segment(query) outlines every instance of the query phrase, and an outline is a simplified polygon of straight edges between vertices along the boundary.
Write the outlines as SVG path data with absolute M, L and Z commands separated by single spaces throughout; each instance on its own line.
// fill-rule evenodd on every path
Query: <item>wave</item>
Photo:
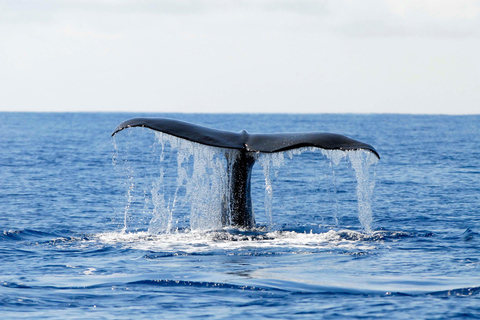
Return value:
M 338 230 L 323 228 L 324 232 L 315 232 L 298 229 L 271 231 L 264 227 L 259 227 L 252 230 L 241 230 L 230 228 L 208 231 L 193 231 L 189 229 L 178 230 L 172 233 L 154 234 L 145 231 L 131 232 L 120 231 L 81 235 L 73 235 L 68 232 L 58 233 L 27 229 L 3 231 L 0 235 L 0 240 L 9 241 L 23 241 L 28 246 L 18 250 L 27 249 L 29 244 L 53 246 L 60 249 L 77 251 L 81 250 L 92 255 L 104 253 L 117 244 L 127 249 L 137 249 L 155 251 L 155 256 L 146 254 L 146 258 L 170 256 L 173 252 L 177 255 L 190 254 L 215 254 L 217 250 L 235 250 L 244 248 L 269 249 L 283 249 L 292 252 L 300 249 L 304 250 L 343 249 L 348 250 L 352 249 L 361 250 L 363 254 L 376 248 L 377 244 L 405 239 L 432 237 L 433 233 L 417 233 L 398 231 L 376 231 L 372 233 L 363 233 L 358 231 L 342 229 Z M 466 241 L 477 235 L 467 230 L 463 236 Z M 77 248 L 71 246 L 81 243 L 90 245 Z
M 58 235 L 52 233 L 41 231 L 29 229 L 19 229 L 17 230 L 5 230 L 0 236 L 1 240 L 23 241 L 27 240 L 45 238 L 50 238 L 55 237 Z
M 105 288 L 111 290 L 136 290 L 140 293 L 153 287 L 169 289 L 175 287 L 182 287 L 206 289 L 275 292 L 283 292 L 297 294 L 346 295 L 369 296 L 430 296 L 441 297 L 464 296 L 480 296 L 480 287 L 476 286 L 432 291 L 401 291 L 337 286 L 316 284 L 278 279 L 251 279 L 216 281 L 208 280 L 212 275 L 184 274 L 170 275 L 152 274 L 148 275 L 131 276 L 123 275 L 95 276 L 86 278 L 70 278 L 62 285 L 55 285 L 55 277 L 49 277 L 47 281 L 39 281 L 35 284 L 30 284 L 2 281 L 0 283 L 0 287 L 12 289 L 49 290 L 87 291 Z M 205 280 L 197 279 L 205 276 Z M 63 282 L 66 280 L 61 278 L 59 282 Z

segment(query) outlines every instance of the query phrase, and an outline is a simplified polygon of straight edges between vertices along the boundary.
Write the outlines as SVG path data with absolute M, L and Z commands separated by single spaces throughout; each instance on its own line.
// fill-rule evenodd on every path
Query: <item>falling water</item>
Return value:
M 224 205 L 229 201 L 226 197 L 230 194 L 229 190 L 227 170 L 227 157 L 236 155 L 239 151 L 234 150 L 210 147 L 199 144 L 158 132 L 156 132 L 156 142 L 162 146 L 160 161 L 161 172 L 159 180 L 152 187 L 152 201 L 154 205 L 153 216 L 149 229 L 150 233 L 171 232 L 173 225 L 173 215 L 175 211 L 180 189 L 185 188 L 185 200 L 190 206 L 190 229 L 195 230 L 201 230 L 218 229 L 222 227 L 222 213 L 229 209 Z M 163 184 L 163 162 L 165 158 L 164 154 L 169 144 L 171 152 L 176 151 L 177 168 L 176 189 L 172 199 L 166 199 L 165 191 L 159 187 Z
M 172 228 L 173 216 L 173 211 L 175 208 L 179 187 L 181 184 L 177 183 L 177 187 L 174 194 L 172 201 L 166 199 L 164 184 L 164 175 L 165 177 L 164 167 L 160 164 L 160 171 L 158 179 L 152 183 L 152 187 L 151 192 L 152 202 L 154 206 L 152 214 L 153 216 L 148 227 L 149 233 L 156 234 L 161 232 L 166 233 L 170 232 Z M 157 133 L 156 138 L 157 144 L 161 146 L 159 159 L 160 163 L 163 163 L 165 159 L 165 144 L 166 140 L 160 138 Z M 181 171 L 177 170 L 177 171 L 180 176 Z
M 112 163 L 115 168 L 123 168 L 124 174 L 128 176 L 128 179 L 126 183 L 127 187 L 127 191 L 125 196 L 126 200 L 123 213 L 123 226 L 122 231 L 125 232 L 127 231 L 128 223 L 129 212 L 132 204 L 133 198 L 133 192 L 135 187 L 134 178 L 133 168 L 128 164 L 126 160 L 123 166 L 118 166 L 119 153 L 119 149 L 115 137 L 113 137 L 113 141 L 114 151 L 112 158 Z M 126 152 L 128 152 L 128 143 Z
M 335 174 L 334 167 L 338 166 L 342 159 L 346 158 L 355 172 L 357 183 L 356 189 L 358 208 L 358 218 L 364 230 L 368 233 L 372 233 L 372 227 L 373 215 L 371 207 L 372 196 L 375 184 L 374 173 L 370 173 L 370 167 L 378 162 L 378 158 L 371 152 L 363 150 L 351 150 L 347 151 L 335 150 L 322 150 L 322 153 L 329 159 L 332 169 L 334 182 L 335 184 Z M 335 200 L 338 207 L 338 199 Z
M 334 217 L 335 223 L 338 227 L 339 221 L 338 217 L 339 213 L 339 203 L 337 195 L 336 197 L 337 189 L 336 173 L 335 169 L 340 163 L 342 159 L 346 157 L 346 152 L 341 150 L 331 150 L 321 149 L 321 153 L 329 160 L 329 164 L 331 171 L 331 176 L 334 192 L 334 198 L 335 206 Z
M 274 170 L 274 175 L 277 176 L 278 174 L 278 169 L 284 165 L 284 156 L 285 152 L 278 153 L 257 153 L 257 161 L 262 165 L 265 179 L 265 193 L 264 202 L 265 212 L 269 229 L 273 230 L 275 228 L 272 209 L 273 205 L 273 197 L 272 174 L 272 167 Z
M 357 181 L 357 187 L 356 189 L 358 205 L 359 220 L 362 226 L 367 233 L 372 233 L 372 222 L 373 218 L 371 206 L 372 197 L 375 184 L 374 173 L 376 172 L 370 173 L 370 167 L 378 162 L 378 158 L 373 153 L 362 150 L 356 151 L 348 151 L 348 158 L 355 172 Z
M 227 226 L 230 215 L 228 204 L 231 196 L 229 176 L 228 159 L 239 155 L 239 150 L 210 147 L 178 138 L 159 132 L 155 132 L 156 138 L 153 148 L 158 155 L 156 162 L 159 171 L 150 186 L 150 197 L 153 208 L 149 211 L 151 216 L 148 226 L 148 230 L 150 234 L 167 233 L 175 231 L 178 226 L 175 216 L 189 217 L 189 229 L 194 230 L 218 230 L 226 223 L 222 219 L 222 215 L 227 218 Z M 273 202 L 274 190 L 272 182 L 285 162 L 285 157 L 290 159 L 304 152 L 320 152 L 330 163 L 334 193 L 336 193 L 336 186 L 335 169 L 344 158 L 354 170 L 357 182 L 356 191 L 358 206 L 358 218 L 364 230 L 368 233 L 372 232 L 372 215 L 371 202 L 374 185 L 374 180 L 369 168 L 379 160 L 370 152 L 362 150 L 353 151 L 327 150 L 310 147 L 306 147 L 277 153 L 259 153 L 255 154 L 256 161 L 262 166 L 265 182 L 264 209 L 268 228 L 272 230 L 276 229 L 273 211 Z M 127 223 L 132 201 L 132 193 L 135 186 L 132 169 L 127 165 L 126 171 L 129 176 L 127 192 L 127 203 L 125 207 L 124 230 L 127 230 Z M 173 159 L 176 164 L 176 177 L 167 177 L 164 168 L 168 166 L 167 159 Z M 338 197 L 335 195 L 335 221 L 338 226 Z M 173 192 L 167 192 L 166 185 L 171 185 L 173 181 L 177 181 Z M 113 161 L 117 162 L 118 152 L 116 148 Z M 189 215 L 184 215 L 185 211 L 189 211 Z M 145 202 L 149 201 L 146 195 Z

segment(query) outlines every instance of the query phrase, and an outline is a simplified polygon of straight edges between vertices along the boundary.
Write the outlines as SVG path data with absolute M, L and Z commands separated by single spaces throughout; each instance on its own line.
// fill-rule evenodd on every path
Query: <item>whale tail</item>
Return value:
M 251 171 L 255 160 L 253 153 L 259 152 L 270 153 L 285 151 L 297 148 L 308 147 L 315 147 L 330 150 L 365 150 L 373 153 L 379 159 L 379 154 L 371 145 L 337 134 L 317 132 L 293 133 L 251 134 L 243 130 L 237 133 L 209 128 L 190 123 L 168 118 L 133 118 L 118 125 L 112 136 L 127 128 L 136 127 L 144 127 L 180 138 L 205 145 L 222 148 L 235 149 L 240 150 L 240 155 L 234 159 L 234 163 L 229 164 L 229 179 L 232 196 L 228 197 L 230 202 L 227 206 L 230 217 L 222 217 L 222 221 L 229 222 L 231 226 L 249 228 L 254 227 L 255 223 L 252 206 L 250 192 Z
M 123 122 L 119 125 L 112 134 L 112 136 L 127 128 L 134 127 L 143 127 L 147 128 L 191 141 L 209 146 L 244 150 L 247 152 L 263 152 L 268 153 L 279 152 L 302 147 L 316 147 L 324 149 L 353 150 L 363 149 L 372 152 L 380 159 L 378 152 L 370 145 L 338 134 L 317 132 L 293 133 L 251 134 L 245 131 L 241 131 L 237 133 L 209 128 L 190 123 L 172 119 L 164 118 L 134 118 Z

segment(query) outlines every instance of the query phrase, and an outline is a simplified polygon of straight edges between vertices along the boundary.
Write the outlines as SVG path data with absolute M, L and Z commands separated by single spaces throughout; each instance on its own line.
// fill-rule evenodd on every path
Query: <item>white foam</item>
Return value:
M 337 231 L 331 230 L 324 233 L 299 233 L 292 231 L 275 231 L 264 233 L 248 234 L 250 235 L 230 233 L 224 231 L 214 232 L 191 231 L 185 232 L 175 232 L 168 234 L 163 234 L 153 235 L 147 232 L 130 233 L 120 232 L 115 232 L 96 234 L 93 238 L 101 242 L 111 244 L 120 244 L 128 248 L 132 248 L 146 251 L 163 252 L 204 253 L 213 252 L 217 250 L 242 250 L 255 248 L 264 250 L 273 249 L 284 249 L 290 251 L 294 251 L 302 249 L 316 251 L 323 249 L 333 248 L 363 250 L 371 250 L 375 248 L 373 244 L 363 241 L 363 234 L 351 231 Z M 351 234 L 346 239 L 342 235 L 347 232 Z
M 83 274 L 88 275 L 93 275 L 97 269 L 95 268 L 86 268 L 88 269 L 84 271 Z

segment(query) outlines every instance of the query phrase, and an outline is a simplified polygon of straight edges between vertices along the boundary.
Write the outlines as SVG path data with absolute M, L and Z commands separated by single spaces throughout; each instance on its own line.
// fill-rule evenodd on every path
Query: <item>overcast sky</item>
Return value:
M 0 0 L 0 111 L 106 111 L 193 112 L 398 113 L 480 114 L 480 0 L 237 0 L 90 0 Z

